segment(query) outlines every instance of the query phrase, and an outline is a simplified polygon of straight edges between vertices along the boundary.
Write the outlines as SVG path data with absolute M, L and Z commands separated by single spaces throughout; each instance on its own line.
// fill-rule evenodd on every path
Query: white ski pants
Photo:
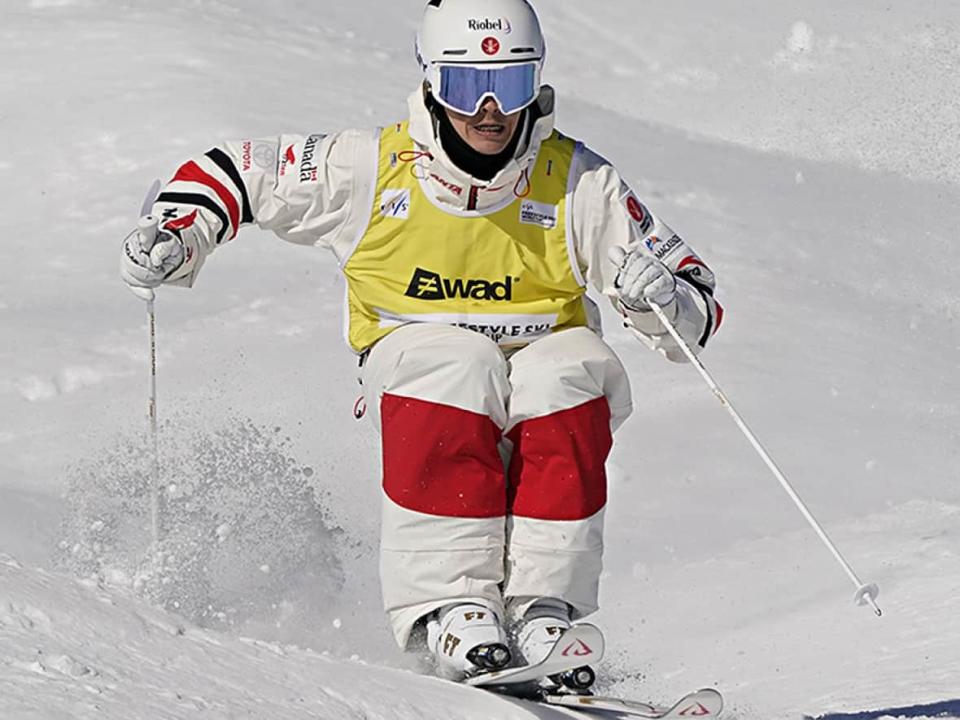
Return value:
M 405 648 L 416 621 L 433 610 L 459 600 L 481 601 L 503 617 L 539 597 L 559 598 L 571 605 L 577 618 L 597 609 L 606 485 L 604 464 L 611 448 L 613 431 L 633 410 L 628 378 L 616 354 L 588 328 L 570 329 L 535 341 L 507 359 L 497 344 L 478 333 L 446 325 L 412 324 L 396 330 L 375 345 L 363 367 L 362 378 L 369 415 L 382 435 L 383 497 L 380 571 L 384 603 L 398 643 Z

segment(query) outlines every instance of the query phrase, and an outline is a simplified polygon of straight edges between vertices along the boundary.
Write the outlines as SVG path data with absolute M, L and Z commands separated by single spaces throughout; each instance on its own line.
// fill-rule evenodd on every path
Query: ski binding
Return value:
M 586 675 L 586 671 L 579 673 L 580 669 L 598 662 L 602 659 L 604 651 L 604 637 L 597 627 L 586 623 L 574 625 L 563 633 L 558 642 L 541 662 L 533 664 L 507 668 L 496 671 L 482 673 L 466 679 L 465 684 L 477 687 L 492 688 L 536 683 L 542 679 L 571 672 Z

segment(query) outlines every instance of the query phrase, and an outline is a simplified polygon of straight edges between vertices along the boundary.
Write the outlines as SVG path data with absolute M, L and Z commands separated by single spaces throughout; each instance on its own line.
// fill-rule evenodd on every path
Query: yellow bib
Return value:
M 348 342 L 359 353 L 396 328 L 409 323 L 443 323 L 478 331 L 505 347 L 520 346 L 558 330 L 587 324 L 583 282 L 568 233 L 568 185 L 576 152 L 576 143 L 556 132 L 542 144 L 534 170 L 505 204 L 485 211 L 456 213 L 441 209 L 423 187 L 425 166 L 415 161 L 423 155 L 416 150 L 405 123 L 382 131 L 376 194 L 368 227 L 343 269 L 347 280 Z

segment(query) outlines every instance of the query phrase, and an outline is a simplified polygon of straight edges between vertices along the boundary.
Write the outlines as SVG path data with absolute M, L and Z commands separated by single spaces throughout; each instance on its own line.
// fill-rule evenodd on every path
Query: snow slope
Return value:
M 171 534 L 208 564 L 188 574 L 176 561 L 154 577 L 143 577 L 145 498 L 140 493 L 147 381 L 145 311 L 116 280 L 116 252 L 151 181 L 220 138 L 372 125 L 397 119 L 416 77 L 409 46 L 420 2 L 319 4 L 304 0 L 152 3 L 97 0 L 9 0 L 0 9 L 0 230 L 0 549 L 11 559 L 0 565 L 0 717 L 85 717 L 128 717 L 131 705 L 147 717 L 227 717 L 446 717 L 509 716 L 503 702 L 378 666 L 423 670 L 392 646 L 376 600 L 377 446 L 369 427 L 352 423 L 354 360 L 339 343 L 340 282 L 333 259 L 251 230 L 209 262 L 196 289 L 164 291 L 158 304 L 164 480 L 177 485 Z M 881 583 L 883 620 L 851 604 L 852 589 L 693 371 L 648 354 L 609 317 L 608 336 L 632 373 L 638 410 L 619 435 L 613 458 L 601 624 L 610 635 L 606 690 L 661 699 L 710 683 L 725 692 L 732 717 L 789 717 L 939 702 L 960 696 L 957 622 L 960 400 L 956 229 L 960 223 L 957 117 L 957 9 L 949 2 L 827 3 L 659 2 L 608 1 L 591 7 L 541 0 L 550 39 L 549 79 L 561 90 L 559 125 L 613 159 L 642 195 L 717 268 L 729 320 L 704 359 L 863 577 Z M 288 523 L 268 515 L 243 523 L 261 497 L 253 482 L 266 463 L 278 488 L 312 488 L 320 507 Z M 127 597 L 136 588 L 167 605 L 201 596 L 210 607 L 178 608 L 190 623 Z M 216 475 L 190 461 L 226 444 L 235 460 Z M 319 560 L 295 544 L 308 529 L 320 551 Z M 196 510 L 219 501 L 233 524 Z
M 431 678 L 418 678 L 412 688 L 408 673 L 368 666 L 359 661 L 343 662 L 309 650 L 193 629 L 139 602 L 88 583 L 71 582 L 20 566 L 7 556 L 0 556 L 0 581 L 6 590 L 0 613 L 4 644 L 0 692 L 0 710 L 5 718 L 143 718 L 160 719 L 198 716 L 271 720 L 301 718 L 388 719 L 502 717 L 525 718 L 565 717 L 523 707 L 518 703 Z
M 562 35 L 564 44 L 552 58 L 559 86 L 584 95 L 604 106 L 738 144 L 902 173 L 917 179 L 960 181 L 960 142 L 955 131 L 960 111 L 960 100 L 947 81 L 960 70 L 960 12 L 951 0 L 891 0 L 883 3 L 807 0 L 802 3 L 762 0 L 678 0 L 671 2 L 657 0 L 641 3 L 603 2 L 584 7 L 571 4 L 557 10 L 552 28 Z

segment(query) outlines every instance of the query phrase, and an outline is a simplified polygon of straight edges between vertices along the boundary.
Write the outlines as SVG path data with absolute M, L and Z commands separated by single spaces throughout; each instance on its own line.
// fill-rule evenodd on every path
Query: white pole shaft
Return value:
M 150 349 L 150 389 L 148 409 L 152 450 L 151 487 L 151 525 L 152 539 L 156 549 L 159 545 L 160 534 L 159 521 L 160 474 L 157 417 L 157 361 L 156 320 L 154 300 L 147 301 Z
M 857 589 L 859 598 L 870 605 L 878 616 L 883 615 L 876 602 L 876 588 L 863 583 L 804 503 L 790 483 L 715 381 L 667 316 L 663 309 L 658 305 L 651 303 L 653 311 L 716 396 L 732 417 L 740 429 L 777 479 L 780 484 L 846 573 Z
M 157 419 L 157 359 L 156 320 L 153 290 L 148 295 L 147 303 L 151 370 L 150 377 L 148 412 L 149 416 L 152 451 L 151 488 L 151 533 L 155 552 L 159 548 L 160 534 L 160 472 Z M 150 212 L 161 188 L 161 181 L 156 179 L 147 192 L 141 207 L 138 228 L 143 249 L 148 253 L 155 239 L 159 220 L 151 216 Z M 150 247 L 144 247 L 143 242 L 145 236 L 148 240 Z

